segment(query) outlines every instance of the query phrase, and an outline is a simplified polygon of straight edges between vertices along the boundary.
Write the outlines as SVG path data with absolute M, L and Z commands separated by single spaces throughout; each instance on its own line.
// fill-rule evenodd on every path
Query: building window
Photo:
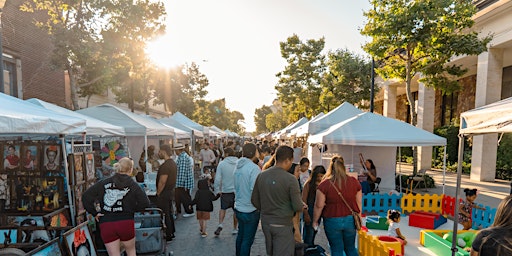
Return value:
M 502 86 L 501 99 L 512 97 L 512 66 L 508 66 L 510 67 L 506 67 L 503 69 L 502 82 Z
M 20 89 L 17 82 L 18 81 L 17 77 L 17 73 L 16 60 L 11 56 L 4 55 L 3 58 L 4 77 L 4 81 L 3 86 L 0 86 L 0 92 L 14 97 L 18 97 Z
M 457 109 L 458 95 L 457 93 L 453 93 L 449 95 L 443 95 L 441 109 L 442 109 L 441 114 L 441 126 L 443 126 L 451 124 L 454 119 L 457 115 Z

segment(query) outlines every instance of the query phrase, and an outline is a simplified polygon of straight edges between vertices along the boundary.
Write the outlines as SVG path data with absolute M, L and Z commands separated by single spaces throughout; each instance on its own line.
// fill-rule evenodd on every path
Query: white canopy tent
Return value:
M 2 102 L 2 106 L 0 109 L 0 137 L 5 136 L 19 136 L 28 137 L 28 139 L 40 138 L 43 135 L 48 135 L 83 136 L 86 131 L 86 120 L 52 111 L 14 97 L 0 93 L 0 102 Z M 70 183 L 66 182 L 68 201 L 70 208 L 70 212 L 73 223 L 75 218 L 74 205 L 72 198 Z M 61 136 L 60 140 L 62 147 L 61 152 L 66 152 L 65 136 Z M 67 157 L 63 157 L 64 169 L 68 169 Z M 66 180 L 70 181 L 69 172 L 65 171 Z
M 293 129 L 308 122 L 309 120 L 305 117 L 303 117 L 301 118 L 295 122 L 290 124 L 284 128 L 277 132 L 273 135 L 276 139 L 282 139 L 286 138 L 287 134 Z
M 47 135 L 49 134 L 54 135 L 64 134 L 63 135 L 81 135 L 86 132 L 86 120 L 72 116 L 59 113 L 39 107 L 33 104 L 11 96 L 1 93 L 0 94 L 0 102 L 2 102 L 2 106 L 0 109 L 0 131 L 2 135 L 32 135 L 36 134 Z
M 209 128 L 199 124 L 191 120 L 191 119 L 179 112 L 175 112 L 170 118 L 175 120 L 180 123 L 195 130 L 202 132 L 205 135 L 203 136 L 208 136 L 209 134 Z M 194 135 L 196 135 L 195 132 Z
M 134 164 L 138 167 L 138 158 L 144 150 L 147 152 L 148 142 L 148 137 L 153 138 L 171 138 L 174 133 L 173 129 L 158 122 L 158 121 L 130 112 L 109 104 L 100 105 L 79 110 L 77 112 L 85 115 L 90 116 L 108 123 L 124 127 L 127 138 L 129 151 L 130 155 L 135 159 Z M 137 146 L 138 145 L 143 145 L 143 147 Z
M 213 131 L 217 133 L 217 137 L 220 138 L 225 138 L 227 137 L 227 133 L 214 125 L 214 126 L 209 127 L 211 132 L 212 131 Z
M 82 119 L 86 120 L 86 125 L 87 135 L 98 136 L 100 137 L 105 136 L 125 136 L 124 128 L 114 125 L 86 115 L 81 114 L 65 108 L 34 98 L 32 98 L 25 101 L 52 111 L 66 115 L 71 116 Z
M 336 108 L 326 114 L 315 120 L 310 122 L 309 126 L 307 131 L 310 135 L 318 133 L 332 126 L 333 125 L 345 120 L 363 112 L 348 102 L 344 102 Z
M 378 176 L 382 178 L 380 188 L 391 190 L 395 188 L 396 152 L 396 147 L 419 146 L 442 146 L 446 145 L 446 139 L 401 121 L 369 112 L 365 112 L 332 126 L 326 130 L 320 133 L 312 135 L 308 138 L 308 143 L 327 145 L 327 154 L 320 154 L 321 159 L 320 163 L 325 165 L 327 167 L 333 152 L 341 154 L 344 158 L 347 165 L 351 165 L 356 170 L 364 168 L 360 165 L 359 158 L 359 153 L 361 153 L 367 158 L 371 158 L 377 167 L 378 172 Z M 312 165 L 320 164 L 312 159 Z M 324 158 L 327 155 L 328 159 Z
M 461 185 L 462 165 L 464 149 L 464 137 L 468 136 L 479 135 L 494 133 L 512 133 L 512 97 L 506 99 L 480 107 L 461 113 L 460 129 L 459 134 L 458 162 L 457 171 L 457 177 L 455 202 L 459 201 L 459 193 Z M 452 255 L 456 255 L 456 247 L 458 223 L 454 221 L 453 233 L 454 235 L 452 245 Z M 456 206 L 454 216 L 458 216 L 459 209 Z
M 294 137 L 292 136 L 298 137 L 302 137 L 307 135 L 308 133 L 309 135 L 309 127 L 310 123 L 324 116 L 324 113 L 322 112 L 320 113 L 307 122 L 303 124 L 292 129 L 288 134 L 289 137 Z

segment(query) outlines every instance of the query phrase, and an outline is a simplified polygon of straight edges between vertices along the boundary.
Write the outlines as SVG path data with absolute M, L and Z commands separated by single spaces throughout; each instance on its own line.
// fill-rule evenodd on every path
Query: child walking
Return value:
M 463 230 L 469 230 L 472 226 L 472 208 L 476 208 L 478 209 L 485 210 L 485 208 L 481 207 L 480 207 L 473 202 L 476 200 L 477 194 L 477 189 L 470 189 L 466 188 L 464 190 L 466 197 L 466 201 L 461 201 L 459 207 L 459 214 L 458 218 L 459 222 L 460 223 L 464 226 Z
M 407 242 L 405 238 L 401 233 L 400 231 L 400 227 L 399 223 L 400 223 L 401 216 L 400 212 L 399 212 L 395 210 L 389 210 L 387 216 L 389 226 L 388 229 L 388 236 L 395 237 L 396 237 L 402 240 L 404 246 L 408 243 Z
M 200 233 L 202 237 L 207 237 L 206 228 L 206 223 L 210 218 L 210 214 L 213 210 L 213 201 L 217 200 L 220 196 L 220 194 L 216 195 L 210 190 L 209 183 L 208 179 L 202 179 L 198 181 L 198 190 L 197 190 L 194 198 L 189 207 L 192 208 L 193 205 L 196 205 L 197 219 L 199 223 L 200 229 Z

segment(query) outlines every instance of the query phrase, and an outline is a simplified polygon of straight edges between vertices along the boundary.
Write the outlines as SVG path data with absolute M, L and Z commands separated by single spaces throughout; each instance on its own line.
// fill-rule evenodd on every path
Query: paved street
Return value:
M 216 229 L 218 224 L 218 211 L 220 208 L 220 199 L 214 202 L 214 211 L 211 215 L 211 219 L 207 224 L 207 229 L 208 237 L 202 238 L 199 231 L 199 226 L 195 216 L 188 218 L 179 217 L 175 222 L 176 228 L 176 237 L 172 242 L 168 243 L 167 251 L 179 256 L 192 255 L 227 256 L 235 255 L 235 247 L 236 235 L 232 235 L 232 218 L 233 212 L 230 208 L 227 213 L 224 221 L 223 230 L 218 237 L 213 234 Z M 266 255 L 264 236 L 260 226 L 257 231 L 254 243 L 250 254 L 255 256 L 262 255 Z M 321 245 L 327 249 L 327 240 L 322 232 L 320 232 L 316 239 L 317 244 Z

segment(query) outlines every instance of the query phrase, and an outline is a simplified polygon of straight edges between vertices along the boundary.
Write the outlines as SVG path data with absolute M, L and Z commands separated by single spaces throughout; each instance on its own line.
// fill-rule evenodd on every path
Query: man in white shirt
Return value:
M 200 152 L 200 159 L 202 162 L 201 170 L 203 170 L 205 166 L 212 166 L 212 163 L 214 163 L 216 159 L 214 152 L 209 148 L 209 144 L 204 142 L 203 147 Z

